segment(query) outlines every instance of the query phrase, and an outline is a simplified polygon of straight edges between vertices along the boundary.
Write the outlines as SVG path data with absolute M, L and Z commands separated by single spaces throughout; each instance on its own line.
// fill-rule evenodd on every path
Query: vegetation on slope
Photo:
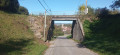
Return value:
M 48 47 L 43 43 L 41 43 L 35 39 L 33 32 L 29 29 L 29 24 L 26 20 L 27 16 L 25 15 L 12 14 L 8 14 L 4 12 L 0 11 L 0 55 L 42 55 L 44 50 Z
M 85 15 L 82 15 L 82 19 L 81 19 L 83 23 L 84 22 L 83 26 L 84 24 L 85 39 L 82 43 L 83 44 L 88 48 L 93 50 L 99 53 L 99 55 L 120 55 L 120 33 L 119 35 L 120 31 L 119 32 L 120 28 L 120 24 L 119 26 L 120 22 L 120 11 L 119 9 L 115 9 L 115 8 L 119 8 L 120 2 L 119 2 L 120 0 L 116 1 L 110 6 L 114 9 L 113 10 L 107 9 L 106 7 L 104 8 L 93 9 L 93 7 L 91 11 L 89 8 L 89 13 Z M 89 14 L 90 13 L 92 14 Z
M 119 35 L 120 31 L 119 32 L 120 28 L 120 24 L 119 26 L 120 22 L 120 14 L 115 14 L 117 15 L 105 15 L 99 16 L 100 20 L 96 20 L 92 22 L 90 22 L 86 20 L 84 23 L 85 37 L 85 41 L 83 43 L 84 45 L 91 49 L 100 53 L 100 55 L 120 55 L 120 33 Z

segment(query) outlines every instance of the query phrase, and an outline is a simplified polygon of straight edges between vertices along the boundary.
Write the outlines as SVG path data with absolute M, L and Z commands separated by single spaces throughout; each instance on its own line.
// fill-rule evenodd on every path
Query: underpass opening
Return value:
M 69 20 L 67 21 L 63 20 L 63 21 L 58 20 L 54 20 L 54 28 L 55 26 L 54 32 L 54 36 L 69 35 L 71 35 L 72 25 L 73 21 Z
M 52 37 L 53 39 L 54 35 L 54 32 L 56 24 L 56 22 L 60 22 L 61 23 L 60 27 L 62 28 L 63 24 L 65 25 L 65 23 L 69 22 L 71 22 L 71 29 L 70 33 L 71 31 L 70 35 L 71 34 L 73 39 L 76 40 L 83 41 L 83 33 L 81 27 L 80 22 L 78 18 L 79 17 L 71 16 L 73 17 L 67 16 L 54 16 L 51 20 L 51 24 L 48 31 L 47 40 L 50 41 Z M 60 25 L 58 24 L 57 24 L 58 26 Z M 62 23 L 63 21 L 64 23 Z M 62 31 L 64 31 L 63 29 Z M 63 28 L 64 30 L 64 27 Z M 65 34 L 65 33 L 64 32 L 64 34 Z

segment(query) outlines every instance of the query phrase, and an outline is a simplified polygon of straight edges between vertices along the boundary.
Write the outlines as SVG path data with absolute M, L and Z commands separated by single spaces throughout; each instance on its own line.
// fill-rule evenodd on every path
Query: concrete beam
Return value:
M 72 18 L 76 17 L 80 17 L 76 15 L 54 15 L 53 18 L 59 18 L 60 16 L 60 18 L 64 17 L 68 17 L 71 18 L 72 16 Z
M 66 17 L 68 18 L 52 18 L 52 20 L 59 20 L 62 21 L 60 20 L 66 21 L 73 20 L 77 20 L 77 18 L 70 18 Z

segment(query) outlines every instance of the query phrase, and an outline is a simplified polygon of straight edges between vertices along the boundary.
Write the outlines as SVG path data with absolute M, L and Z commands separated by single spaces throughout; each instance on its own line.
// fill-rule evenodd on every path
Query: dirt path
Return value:
M 49 42 L 52 44 L 50 46 L 45 53 L 45 55 L 97 55 L 99 54 L 95 53 L 92 51 L 82 46 L 79 46 L 79 44 L 70 39 L 68 39 L 64 36 L 59 36 L 56 40 Z

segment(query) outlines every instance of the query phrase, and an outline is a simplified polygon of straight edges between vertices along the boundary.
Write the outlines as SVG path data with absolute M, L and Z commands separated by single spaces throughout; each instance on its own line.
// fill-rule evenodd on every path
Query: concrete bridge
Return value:
M 54 15 L 56 16 L 52 16 L 51 23 L 51 24 L 48 31 L 47 40 L 51 40 L 51 37 L 53 37 L 54 23 L 54 21 L 73 21 L 72 26 L 71 34 L 72 34 L 73 39 L 83 41 L 84 37 L 82 36 L 84 36 L 83 29 L 82 25 L 80 21 L 79 16 L 73 15 Z

